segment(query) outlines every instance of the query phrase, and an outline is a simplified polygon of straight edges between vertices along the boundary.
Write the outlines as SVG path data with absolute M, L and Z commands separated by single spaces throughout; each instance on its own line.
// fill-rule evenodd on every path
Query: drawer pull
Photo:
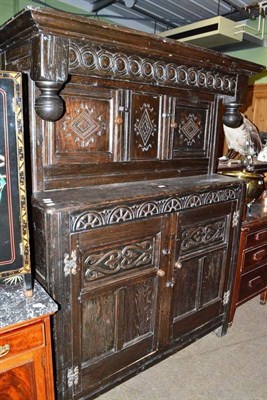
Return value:
M 253 260 L 256 261 L 260 260 L 264 258 L 266 254 L 266 250 L 259 250 L 259 251 L 253 254 Z
M 262 277 L 260 276 L 258 276 L 254 278 L 249 281 L 248 284 L 249 287 L 252 288 L 256 286 L 257 286 L 262 283 Z
M 265 239 L 267 239 L 267 231 L 262 231 L 264 232 L 258 232 L 255 236 L 255 240 L 258 241 Z
M 0 346 L 0 357 L 3 357 L 8 354 L 10 350 L 10 345 L 8 344 L 4 344 L 6 345 Z

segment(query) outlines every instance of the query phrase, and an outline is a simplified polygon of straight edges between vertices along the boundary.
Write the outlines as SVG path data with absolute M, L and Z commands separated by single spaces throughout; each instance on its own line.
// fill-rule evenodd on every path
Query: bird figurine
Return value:
M 263 147 L 258 130 L 254 124 L 247 118 L 241 113 L 243 120 L 242 125 L 236 128 L 233 128 L 223 125 L 224 132 L 227 144 L 229 150 L 226 156 L 227 159 L 232 158 L 238 153 L 246 158 L 244 162 L 247 166 L 247 169 L 251 169 L 253 165 L 253 156 L 259 154 Z

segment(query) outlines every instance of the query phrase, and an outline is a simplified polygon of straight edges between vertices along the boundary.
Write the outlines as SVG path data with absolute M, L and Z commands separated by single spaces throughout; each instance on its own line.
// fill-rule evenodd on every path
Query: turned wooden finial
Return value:
M 242 104 L 235 102 L 231 102 L 227 104 L 225 104 L 225 108 L 226 110 L 222 118 L 223 124 L 227 126 L 232 128 L 236 128 L 242 125 L 243 121 L 243 118 L 239 110 L 239 109 Z
M 35 102 L 35 110 L 38 116 L 43 119 L 49 121 L 55 121 L 59 119 L 64 112 L 64 101 L 59 95 L 60 90 L 61 90 L 68 78 L 69 48 L 68 40 L 56 36 L 44 34 L 40 34 L 32 39 L 32 54 L 31 79 L 35 82 L 36 86 L 40 91 L 40 93 Z
M 64 103 L 58 94 L 58 93 L 62 87 L 62 83 L 58 82 L 44 81 L 37 81 L 35 83 L 38 88 L 41 92 L 35 103 L 35 110 L 38 116 L 43 119 L 49 121 L 55 121 L 59 119 L 62 115 L 64 111 Z

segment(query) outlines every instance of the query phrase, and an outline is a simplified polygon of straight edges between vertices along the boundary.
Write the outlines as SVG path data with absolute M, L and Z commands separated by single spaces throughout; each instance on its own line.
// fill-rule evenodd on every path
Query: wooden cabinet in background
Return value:
M 235 281 L 229 323 L 233 321 L 235 312 L 237 307 L 261 293 L 261 301 L 264 305 L 266 301 L 267 287 L 267 203 L 263 200 L 252 205 L 251 215 L 247 216 L 244 222 L 242 223 L 240 245 L 238 259 L 238 264 Z
M 54 400 L 54 388 L 51 351 L 50 316 L 44 316 L 35 320 L 6 327 L 0 329 L 0 398 L 16 400 Z

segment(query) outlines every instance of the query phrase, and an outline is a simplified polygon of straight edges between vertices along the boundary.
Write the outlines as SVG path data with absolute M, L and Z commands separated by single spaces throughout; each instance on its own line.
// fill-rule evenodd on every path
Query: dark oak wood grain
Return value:
M 227 330 L 244 198 L 244 184 L 238 180 L 216 174 L 218 133 L 222 128 L 223 104 L 243 102 L 249 77 L 262 69 L 260 66 L 211 51 L 135 31 L 114 27 L 105 23 L 63 13 L 32 8 L 28 8 L 0 29 L 2 68 L 23 71 L 27 82 L 24 100 L 28 107 L 27 131 L 31 142 L 32 222 L 34 237 L 36 276 L 60 306 L 60 310 L 53 319 L 53 335 L 57 396 L 58 400 L 90 399 L 216 329 L 223 335 Z

